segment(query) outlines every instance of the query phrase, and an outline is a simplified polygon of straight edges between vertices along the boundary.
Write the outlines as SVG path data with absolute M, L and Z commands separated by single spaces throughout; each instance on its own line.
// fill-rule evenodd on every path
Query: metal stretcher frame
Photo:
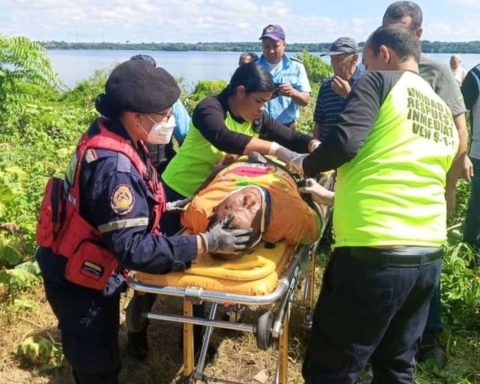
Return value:
M 270 334 L 272 338 L 278 339 L 278 362 L 275 383 L 287 384 L 288 352 L 288 333 L 289 311 L 295 289 L 299 280 L 300 265 L 307 260 L 309 281 L 314 277 L 315 253 L 318 241 L 313 245 L 302 245 L 297 249 L 285 273 L 278 281 L 276 289 L 269 294 L 257 296 L 211 291 L 196 287 L 182 287 L 160 286 L 143 283 L 135 280 L 135 273 L 128 277 L 127 281 L 130 287 L 139 292 L 178 297 L 184 298 L 183 309 L 183 316 L 163 313 L 148 312 L 143 315 L 149 319 L 183 323 L 184 330 L 183 347 L 184 360 L 183 375 L 185 381 L 209 379 L 203 373 L 208 344 L 213 328 L 220 328 L 255 333 L 262 341 L 266 350 L 271 343 Z M 214 319 L 218 303 L 222 304 L 227 302 L 233 304 L 239 304 L 249 306 L 258 306 L 274 304 L 279 304 L 279 309 L 274 321 L 270 321 L 267 316 L 260 318 L 257 324 L 235 323 Z M 194 370 L 193 325 L 198 325 L 207 327 L 196 370 Z M 193 304 L 202 301 L 213 303 L 208 318 L 193 317 Z M 313 303 L 313 281 L 306 284 L 304 298 L 311 301 L 306 304 L 306 308 L 310 313 Z
M 288 384 L 288 328 L 291 306 L 295 289 L 299 281 L 304 278 L 303 308 L 305 312 L 305 319 L 304 323 L 308 328 L 311 324 L 314 300 L 313 294 L 315 281 L 315 257 L 317 248 L 323 236 L 331 218 L 331 208 L 327 208 L 322 216 L 316 203 L 312 203 L 318 213 L 323 217 L 322 226 L 319 237 L 313 244 L 298 246 L 283 276 L 279 278 L 276 288 L 270 293 L 258 296 L 215 291 L 193 286 L 185 287 L 166 286 L 143 283 L 137 280 L 134 272 L 127 277 L 127 283 L 134 290 L 139 292 L 178 297 L 183 298 L 183 315 L 177 315 L 158 312 L 147 312 L 142 315 L 147 319 L 169 321 L 183 324 L 183 383 L 194 383 L 198 380 L 202 381 L 211 380 L 218 382 L 232 383 L 234 382 L 208 377 L 203 374 L 209 341 L 214 328 L 220 328 L 255 333 L 258 347 L 267 350 L 271 346 L 273 339 L 278 339 L 278 350 L 276 372 L 274 380 L 274 384 Z M 278 304 L 278 310 L 274 320 L 271 310 L 266 312 L 258 318 L 257 324 L 237 323 L 214 319 L 218 304 L 225 303 L 252 306 L 261 306 Z M 195 367 L 194 340 L 193 325 L 198 325 L 206 327 L 203 339 L 202 347 Z M 193 304 L 203 302 L 212 303 L 208 318 L 193 317 Z M 323 185 L 328 188 L 333 189 L 334 177 L 333 173 Z M 302 266 L 305 266 L 304 276 L 300 275 Z

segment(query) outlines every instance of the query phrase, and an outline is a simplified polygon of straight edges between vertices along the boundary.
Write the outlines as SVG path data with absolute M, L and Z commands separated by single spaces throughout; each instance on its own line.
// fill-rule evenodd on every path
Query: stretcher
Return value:
M 315 258 L 316 250 L 330 220 L 331 210 L 310 202 L 318 214 L 321 224 L 320 238 L 312 244 L 295 246 L 280 242 L 276 244 L 260 243 L 249 253 L 234 261 L 210 260 L 197 264 L 183 272 L 173 272 L 163 275 L 157 275 L 139 272 L 131 272 L 127 278 L 128 285 L 138 293 L 149 293 L 183 298 L 183 315 L 159 312 L 153 312 L 147 307 L 142 311 L 136 310 L 129 314 L 130 306 L 127 310 L 126 318 L 127 328 L 134 331 L 142 326 L 142 322 L 148 319 L 183 323 L 183 382 L 188 383 L 215 381 L 221 380 L 205 376 L 204 371 L 208 345 L 214 328 L 251 332 L 255 334 L 257 346 L 265 351 L 275 343 L 277 350 L 277 363 L 274 384 L 287 384 L 288 356 L 288 328 L 290 313 L 295 291 L 301 281 L 305 280 L 301 306 L 305 312 L 305 326 L 311 325 L 314 298 L 313 293 L 315 278 Z M 218 306 L 226 304 L 230 306 L 265 308 L 254 324 L 217 319 Z M 196 362 L 195 359 L 193 325 L 205 326 L 202 346 Z M 195 317 L 193 313 L 193 304 L 210 303 L 209 317 Z M 335 176 L 331 175 L 323 184 L 327 187 L 332 188 Z

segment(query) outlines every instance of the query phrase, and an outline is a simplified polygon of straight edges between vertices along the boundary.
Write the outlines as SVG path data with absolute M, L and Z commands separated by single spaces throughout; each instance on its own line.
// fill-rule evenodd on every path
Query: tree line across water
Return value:
M 261 48 L 259 42 L 214 42 L 182 43 L 178 42 L 174 43 L 157 43 L 153 42 L 145 43 L 133 43 L 127 42 L 123 43 L 105 42 L 76 42 L 54 41 L 48 41 L 46 42 L 39 42 L 45 49 L 84 49 L 135 50 L 164 51 L 235 51 L 239 52 L 248 51 L 257 51 Z M 422 51 L 426 53 L 480 53 L 480 41 L 460 42 L 445 42 L 422 40 Z M 306 50 L 310 52 L 321 52 L 328 51 L 331 44 L 331 43 L 289 43 L 288 48 L 289 52 L 300 52 Z M 363 48 L 364 42 L 358 44 Z

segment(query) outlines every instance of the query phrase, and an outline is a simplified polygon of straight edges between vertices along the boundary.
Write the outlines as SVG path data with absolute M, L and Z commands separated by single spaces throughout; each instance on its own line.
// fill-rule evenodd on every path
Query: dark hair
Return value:
M 376 57 L 379 53 L 380 45 L 384 45 L 394 50 L 400 60 L 403 61 L 412 56 L 418 64 L 420 57 L 421 47 L 419 39 L 408 29 L 404 25 L 396 25 L 383 26 L 374 31 L 367 41 L 367 48 L 371 49 Z
M 229 96 L 234 95 L 237 87 L 240 86 L 244 86 L 247 94 L 255 92 L 272 92 L 276 89 L 272 78 L 268 71 L 258 64 L 254 62 L 251 62 L 238 67 L 232 77 L 229 84 L 225 90 L 225 93 Z
M 239 59 L 239 63 L 240 65 L 244 65 L 247 63 L 243 64 L 240 62 L 243 57 L 249 57 L 250 59 L 249 63 L 250 62 L 254 62 L 258 61 L 259 58 L 257 54 L 253 52 L 244 52 L 240 55 Z
M 103 116 L 111 119 L 118 120 L 123 115 L 124 110 L 115 106 L 111 103 L 109 101 L 108 97 L 103 93 L 96 97 L 95 102 L 95 107 L 98 112 Z
M 247 52 L 247 55 L 250 56 L 250 57 L 253 63 L 254 62 L 256 61 L 259 60 L 259 58 L 257 54 L 253 52 Z
M 383 24 L 386 18 L 388 18 L 395 21 L 399 21 L 405 17 L 409 16 L 411 19 L 411 23 L 409 27 L 412 31 L 415 31 L 422 26 L 423 16 L 421 8 L 415 3 L 410 1 L 398 1 L 389 5 L 383 17 Z
M 131 57 L 130 60 L 134 60 L 134 61 L 138 60 L 143 61 L 141 60 L 146 61 L 150 63 L 155 67 L 156 67 L 156 62 L 154 58 L 152 56 L 143 54 L 139 54 Z

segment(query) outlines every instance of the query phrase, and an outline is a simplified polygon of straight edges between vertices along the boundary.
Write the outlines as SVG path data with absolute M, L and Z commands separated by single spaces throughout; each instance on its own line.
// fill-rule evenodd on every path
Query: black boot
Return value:
M 138 360 L 143 361 L 147 358 L 148 354 L 147 328 L 139 332 L 130 332 L 129 330 L 127 337 L 128 337 L 127 346 L 127 352 L 129 356 Z
M 83 374 L 72 368 L 72 373 L 76 384 L 118 384 L 118 378 L 119 370 L 110 373 L 88 374 Z
M 447 363 L 447 355 L 443 350 L 438 340 L 436 339 L 431 342 L 423 342 L 417 355 L 417 361 L 421 363 L 425 363 L 427 361 L 432 361 L 441 368 L 445 367 Z
M 135 293 L 128 305 L 126 313 L 126 322 L 128 333 L 127 352 L 129 356 L 142 361 L 146 359 L 148 354 L 148 349 L 147 330 L 149 323 L 148 318 L 144 315 L 150 311 L 154 303 L 156 295 L 150 294 L 141 294 Z

